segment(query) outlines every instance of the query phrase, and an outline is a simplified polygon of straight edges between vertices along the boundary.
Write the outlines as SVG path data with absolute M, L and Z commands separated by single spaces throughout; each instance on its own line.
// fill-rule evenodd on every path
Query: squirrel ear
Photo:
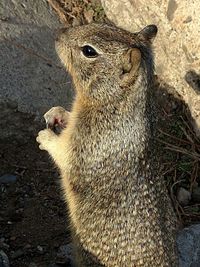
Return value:
M 137 48 L 132 48 L 128 50 L 124 56 L 122 66 L 122 73 L 120 77 L 121 79 L 121 86 L 123 87 L 128 85 L 134 81 L 136 76 L 137 71 L 140 65 L 141 59 L 141 53 L 139 49 Z
M 140 38 L 142 41 L 146 41 L 147 42 L 152 43 L 157 34 L 158 29 L 156 25 L 148 25 L 139 32 L 138 33 L 139 40 Z

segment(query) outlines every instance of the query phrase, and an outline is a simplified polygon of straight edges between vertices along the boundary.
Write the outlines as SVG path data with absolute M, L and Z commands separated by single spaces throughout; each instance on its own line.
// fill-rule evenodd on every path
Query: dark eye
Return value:
M 98 54 L 94 48 L 88 45 L 86 45 L 82 47 L 82 52 L 84 56 L 90 58 L 94 58 L 98 56 Z

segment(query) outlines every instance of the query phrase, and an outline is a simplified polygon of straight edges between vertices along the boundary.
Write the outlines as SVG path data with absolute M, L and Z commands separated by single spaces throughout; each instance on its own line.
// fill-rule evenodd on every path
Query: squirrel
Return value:
M 77 267 L 98 267 L 102 266 L 111 267 L 178 267 L 178 261 L 176 245 L 177 219 L 163 178 L 160 169 L 155 136 L 157 131 L 156 107 L 154 99 L 154 65 L 152 47 L 152 43 L 157 33 L 157 27 L 153 25 L 148 25 L 139 32 L 131 33 L 113 25 L 93 23 L 91 24 L 62 29 L 56 40 L 56 50 L 62 62 L 72 77 L 76 93 L 71 112 L 67 112 L 61 107 L 55 107 L 45 114 L 46 121 L 50 127 L 39 132 L 37 139 L 40 149 L 48 151 L 61 173 L 61 184 L 69 210 L 75 247 L 75 259 Z M 60 125 L 62 129 L 58 135 L 52 130 L 55 124 Z

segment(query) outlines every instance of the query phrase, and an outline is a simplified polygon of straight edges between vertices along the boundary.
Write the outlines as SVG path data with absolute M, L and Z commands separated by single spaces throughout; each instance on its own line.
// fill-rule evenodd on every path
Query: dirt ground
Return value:
M 12 134 L 0 141 L 0 159 L 1 163 L 0 176 L 7 174 L 16 176 L 16 181 L 5 183 L 0 183 L 0 247 L 8 256 L 10 261 L 11 267 L 46 267 L 69 266 L 68 259 L 59 255 L 60 247 L 70 243 L 69 223 L 67 215 L 66 206 L 62 198 L 62 193 L 59 184 L 59 174 L 52 163 L 45 151 L 40 151 L 35 140 L 37 132 L 45 126 L 35 120 L 34 117 L 24 114 L 15 111 L 15 120 L 19 122 L 16 124 L 3 126 L 16 128 L 16 134 L 20 127 L 28 130 L 16 135 Z M 163 85 L 158 88 L 156 95 L 159 105 L 159 120 L 160 124 L 159 129 L 158 143 L 163 151 L 163 172 L 168 186 L 169 192 L 174 202 L 178 216 L 183 225 L 187 225 L 200 221 L 200 197 L 194 191 L 200 188 L 200 170 L 199 166 L 200 158 L 200 140 L 195 136 L 191 126 L 191 119 L 188 113 L 187 109 L 179 98 L 173 94 L 171 89 L 167 85 Z M 104 14 L 101 8 L 85 0 L 85 9 L 79 6 L 77 1 L 48 1 L 56 5 L 57 11 L 62 13 L 66 23 L 73 25 L 78 21 L 86 19 L 105 20 Z M 186 204 L 182 205 L 178 202 L 178 195 L 181 187 L 191 195 Z
M 40 151 L 35 141 L 36 132 L 43 127 L 28 116 L 27 121 L 24 126 L 30 125 L 34 125 L 35 131 L 31 133 L 25 140 L 13 140 L 11 136 L 6 140 L 0 141 L 0 159 L 1 163 L 0 176 L 6 174 L 11 174 L 16 176 L 16 181 L 12 183 L 0 184 L 0 248 L 7 252 L 12 267 L 19 267 L 32 266 L 30 263 L 36 263 L 33 266 L 44 267 L 49 266 L 49 263 L 62 262 L 62 260 L 57 258 L 57 254 L 60 246 L 64 245 L 70 242 L 68 227 L 68 222 L 66 210 L 59 185 L 59 175 L 48 156 L 44 151 Z M 26 115 L 18 113 L 20 117 L 26 118 Z M 63 263 L 67 261 L 63 259 Z

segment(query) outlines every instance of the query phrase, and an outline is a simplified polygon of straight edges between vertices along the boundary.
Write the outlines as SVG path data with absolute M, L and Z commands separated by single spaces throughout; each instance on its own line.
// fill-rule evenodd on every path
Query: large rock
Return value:
M 55 51 L 55 36 L 54 32 L 58 29 L 62 27 L 57 16 L 49 6 L 47 1 L 23 0 L 0 0 L 0 79 L 1 83 L 0 88 L 0 107 L 3 101 L 15 105 L 15 109 L 22 112 L 26 112 L 40 116 L 50 108 L 55 105 L 63 106 L 67 107 L 71 100 L 70 82 L 69 77 L 60 62 Z M 9 113 L 6 113 L 7 127 L 13 123 L 13 118 L 9 118 Z
M 200 226 L 198 223 L 197 225 L 193 225 L 187 228 L 185 228 L 181 231 L 180 232 L 177 238 L 177 243 L 179 254 L 179 266 L 182 267 L 199 267 L 200 265 Z
M 197 133 L 200 134 L 200 21 L 199 17 L 200 11 L 200 5 L 199 0 L 190 1 L 184 0 L 169 0 L 165 1 L 157 0 L 148 1 L 142 0 L 101 0 L 107 16 L 111 20 L 118 26 L 133 32 L 137 31 L 148 24 L 156 24 L 160 30 L 155 41 L 156 67 L 157 74 L 167 83 L 175 88 L 189 106 L 192 116 L 194 119 Z

